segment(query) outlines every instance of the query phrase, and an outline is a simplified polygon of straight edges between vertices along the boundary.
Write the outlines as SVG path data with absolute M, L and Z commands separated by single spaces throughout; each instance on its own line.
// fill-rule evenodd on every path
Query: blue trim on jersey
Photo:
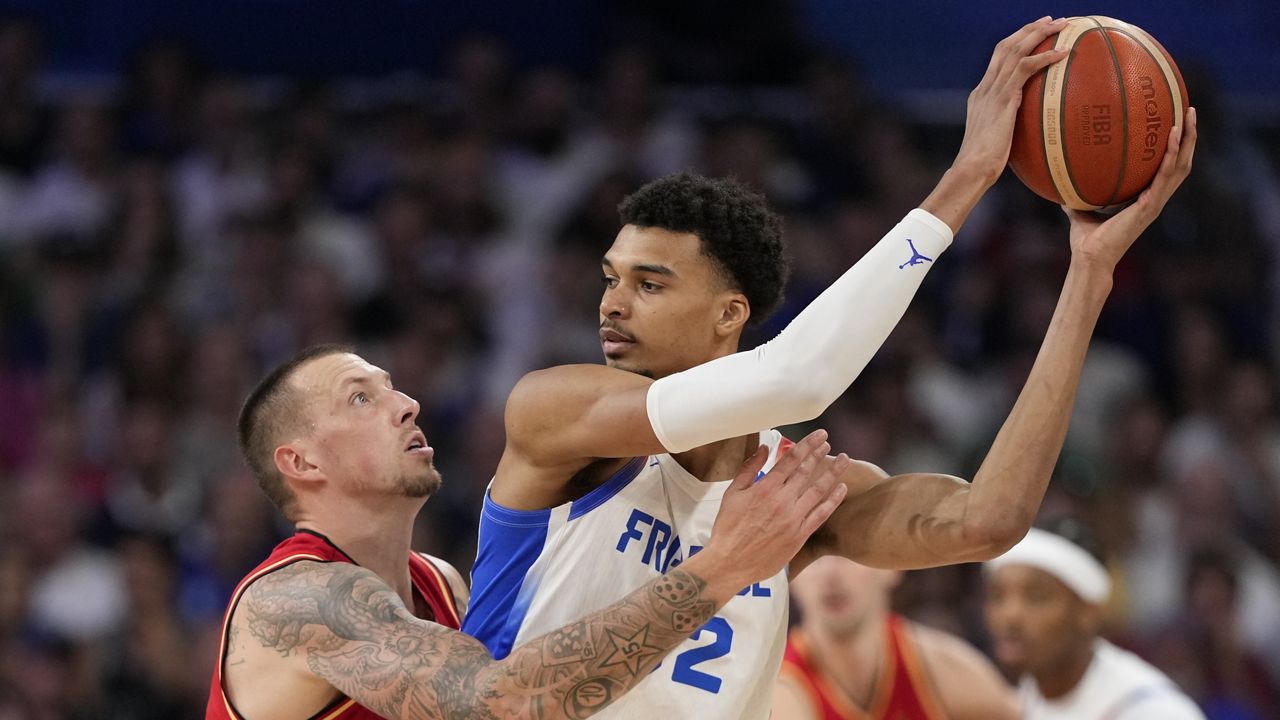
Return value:
M 568 519 L 572 520 L 585 514 L 606 502 L 628 485 L 644 468 L 648 456 L 643 456 L 632 459 L 604 483 L 580 498 L 572 502 Z
M 501 659 L 509 653 L 526 614 L 532 593 L 524 591 L 529 571 L 544 548 L 551 509 L 525 511 L 506 508 L 494 502 L 486 490 L 479 528 L 477 559 L 472 571 L 472 592 L 470 605 L 462 626 L 462 631 L 480 640 L 488 649 L 494 658 Z
M 489 519 L 504 526 L 523 528 L 546 528 L 550 519 L 551 509 L 524 510 L 511 509 L 492 501 L 488 491 L 486 491 L 482 509 L 482 520 Z
M 537 590 L 539 578 L 530 573 L 548 539 L 551 509 L 517 510 L 500 506 L 486 491 L 479 525 L 477 557 L 472 572 L 472 589 L 468 611 L 462 625 L 462 631 L 481 641 L 495 659 L 505 658 L 510 652 Z M 637 457 L 625 465 L 601 485 L 572 503 L 569 512 L 569 520 L 579 517 L 608 501 L 629 484 L 645 466 L 648 457 Z

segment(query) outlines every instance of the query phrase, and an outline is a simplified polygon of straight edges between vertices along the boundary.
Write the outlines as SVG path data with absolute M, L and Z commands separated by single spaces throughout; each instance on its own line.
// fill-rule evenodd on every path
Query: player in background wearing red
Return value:
M 827 556 L 815 561 L 791 583 L 792 597 L 801 614 L 801 623 L 792 629 L 774 697 L 772 720 L 1018 720 L 1018 705 L 1011 689 L 986 657 L 962 640 L 947 633 L 914 623 L 890 611 L 890 597 L 902 574 L 896 571 L 873 569 L 839 557 Z

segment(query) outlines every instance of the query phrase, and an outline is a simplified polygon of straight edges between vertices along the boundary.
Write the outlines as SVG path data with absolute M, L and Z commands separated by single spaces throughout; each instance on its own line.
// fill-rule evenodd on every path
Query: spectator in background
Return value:
M 1023 716 L 1028 720 L 1135 720 L 1158 717 L 1164 720 L 1203 720 L 1204 715 L 1168 678 L 1140 658 L 1100 638 L 1102 607 L 1110 594 L 1110 581 L 1102 564 L 1079 545 L 1048 531 L 1033 528 L 1024 539 L 1002 556 L 986 563 L 986 618 L 994 639 L 996 658 L 1011 672 L 1020 678 L 1020 693 Z
M 1268 709 L 1280 707 L 1280 697 L 1267 669 L 1255 651 L 1242 641 L 1239 610 L 1239 577 L 1233 550 L 1219 544 L 1198 546 L 1190 555 L 1184 594 L 1185 609 L 1177 622 L 1178 632 L 1163 632 L 1162 637 L 1186 642 L 1192 654 L 1200 659 L 1203 674 L 1199 699 L 1211 718 L 1266 718 Z
M 105 229 L 115 202 L 115 184 L 118 167 L 119 149 L 115 142 L 116 128 L 113 111 L 104 98 L 84 95 L 63 107 L 56 121 L 54 142 L 55 159 L 39 169 L 14 212 L 13 231 L 17 239 L 32 243 L 65 234 L 86 241 L 94 239 Z
M 102 640 L 120 628 L 127 607 L 126 588 L 120 560 L 115 554 L 93 546 L 85 540 L 85 510 L 64 478 L 32 473 L 17 484 L 11 520 L 20 520 L 23 530 L 16 538 L 12 550 L 27 569 L 26 615 L 23 627 L 55 643 L 70 643 L 69 647 L 86 647 Z
M 652 53 L 640 47 L 623 44 L 611 50 L 602 61 L 597 90 L 599 101 L 588 142 L 603 142 L 612 154 L 615 171 L 647 180 L 688 169 L 693 161 L 701 138 L 690 118 L 663 102 L 656 63 Z
M 183 43 L 170 39 L 159 39 L 138 48 L 128 62 L 126 85 L 123 98 L 122 139 L 124 149 L 134 155 L 162 157 L 167 160 L 178 156 L 190 144 L 192 132 L 192 96 L 199 89 L 201 71 L 194 51 Z
M 198 716 L 199 703 L 193 700 L 201 687 L 188 684 L 187 665 L 191 658 L 190 630 L 178 615 L 176 596 L 178 588 L 178 566 L 171 539 L 163 536 L 131 533 L 118 542 L 128 596 L 128 608 L 121 630 L 108 640 L 102 654 L 105 676 L 99 712 L 116 720 L 158 720 Z
M 47 130 L 47 108 L 42 105 L 37 96 L 37 86 L 43 62 L 43 39 L 39 28 L 32 21 L 14 18 L 0 20 L 0 174 L 6 178 L 5 191 L 10 190 L 9 179 L 30 178 L 40 161 Z

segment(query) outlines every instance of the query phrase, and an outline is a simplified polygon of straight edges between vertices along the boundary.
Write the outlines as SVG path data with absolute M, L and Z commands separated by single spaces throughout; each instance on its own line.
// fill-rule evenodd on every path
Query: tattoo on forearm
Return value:
M 526 643 L 502 661 L 494 661 L 479 642 L 468 636 L 413 617 L 393 590 L 370 571 L 350 564 L 299 562 L 258 579 L 244 595 L 236 615 L 257 642 L 286 656 L 302 655 L 311 671 L 366 707 L 390 718 L 585 718 L 603 708 L 648 675 L 663 655 L 712 617 L 718 604 L 704 597 L 705 580 L 678 568 L 595 614 Z
M 715 611 L 715 603 L 701 600 L 701 594 L 706 584 L 700 579 L 677 570 L 667 575 L 654 588 L 654 592 L 663 600 L 672 606 L 672 626 L 676 631 L 691 632 L 702 625 Z

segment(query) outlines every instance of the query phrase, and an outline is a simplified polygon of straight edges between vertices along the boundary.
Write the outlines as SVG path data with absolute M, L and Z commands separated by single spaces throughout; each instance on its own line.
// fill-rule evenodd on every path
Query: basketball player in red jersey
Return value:
M 441 482 L 424 435 L 415 425 L 419 403 L 392 388 L 388 374 L 339 346 L 320 346 L 306 350 L 270 374 L 248 398 L 239 420 L 242 451 L 266 493 L 298 530 L 236 588 L 227 611 L 206 717 L 221 720 L 366 720 L 370 718 L 581 718 L 594 714 L 651 672 L 661 658 L 741 589 L 780 570 L 844 496 L 837 478 L 848 466 L 848 457 L 830 458 L 823 431 L 812 433 L 756 483 L 767 456 L 761 450 L 744 464 L 722 508 L 713 539 L 699 555 L 606 608 L 522 645 L 502 661 L 494 661 L 479 642 L 457 631 L 465 588 L 453 570 L 408 549 L 414 517 Z M 758 513 L 760 502 L 776 512 Z
M 901 577 L 899 572 L 869 568 L 840 557 L 826 556 L 815 561 L 791 584 L 792 596 L 802 614 L 801 623 L 791 631 L 774 698 L 772 719 L 782 720 L 1016 720 L 1019 711 L 1013 692 L 987 658 L 959 638 L 909 621 L 890 611 L 890 593 Z

